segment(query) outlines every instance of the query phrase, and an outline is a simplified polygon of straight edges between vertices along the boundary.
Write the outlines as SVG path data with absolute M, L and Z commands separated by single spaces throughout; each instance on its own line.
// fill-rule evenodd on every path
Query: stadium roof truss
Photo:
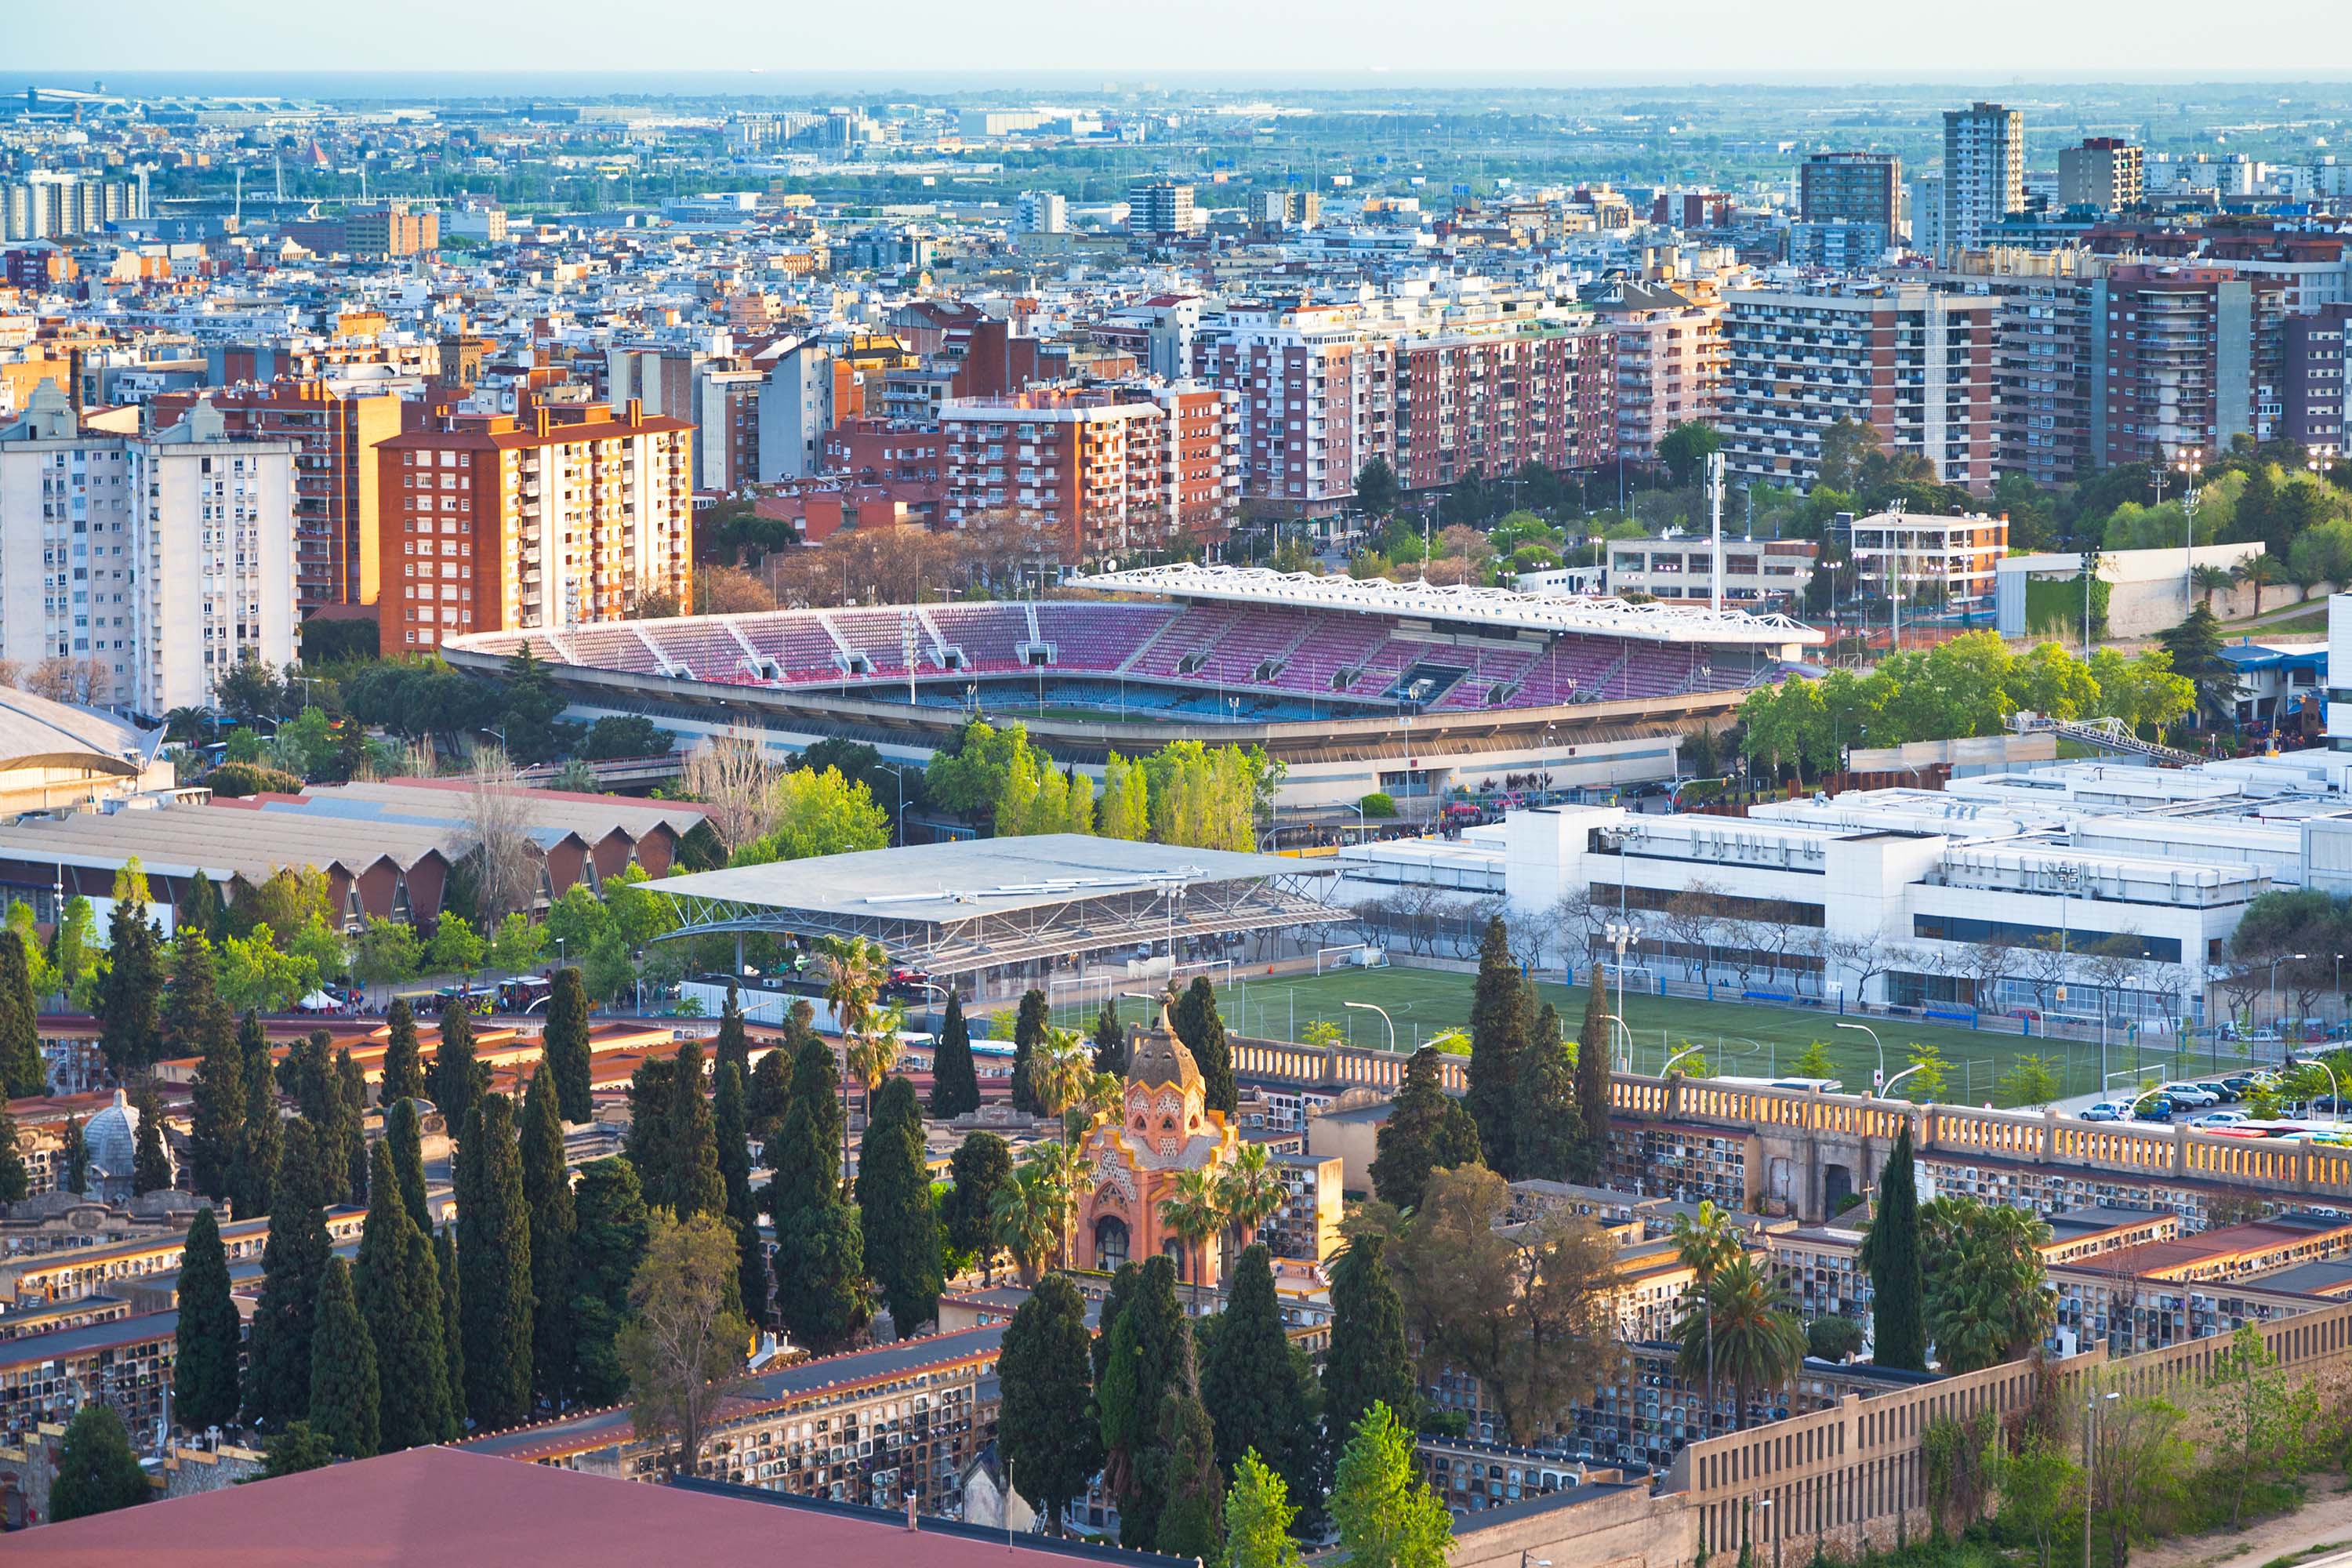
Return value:
M 1336 874 L 1333 863 L 1174 849 L 1174 863 L 1161 867 L 1010 883 L 978 876 L 918 888 L 900 878 L 826 879 L 814 875 L 825 862 L 800 863 L 793 879 L 746 878 L 751 868 L 666 879 L 646 886 L 673 901 L 682 923 L 667 938 L 748 932 L 868 938 L 899 963 L 943 975 L 1187 937 L 1247 932 L 1328 923 L 1338 912 L 1308 886 Z M 870 853 L 903 857 L 905 850 Z
M 1711 646 L 1782 647 L 1822 644 L 1824 634 L 1786 616 L 1657 602 L 1635 605 L 1612 597 L 1559 598 L 1495 587 L 1327 576 L 1217 564 L 1171 563 L 1069 578 L 1070 586 L 1171 596 L 1289 605 L 1451 621 L 1488 626 Z

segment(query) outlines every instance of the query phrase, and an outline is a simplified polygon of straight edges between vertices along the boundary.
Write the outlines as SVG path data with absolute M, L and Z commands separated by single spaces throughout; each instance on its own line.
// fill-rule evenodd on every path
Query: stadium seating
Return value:
M 1004 672 L 1025 667 L 1018 647 L 1029 637 L 1028 617 L 1018 604 L 975 603 L 928 605 L 925 614 L 948 646 L 961 652 L 966 669 L 976 672 Z
M 1205 652 L 1242 616 L 1255 612 L 1246 607 L 1214 602 L 1189 604 L 1172 626 L 1129 667 L 1129 673 L 1144 676 L 1174 677 L 1181 672 L 1179 667 L 1189 656 Z
M 824 679 L 838 676 L 837 646 L 816 614 L 808 611 L 740 616 L 737 623 L 761 656 L 777 665 L 788 679 Z
M 1173 606 L 1049 601 L 1035 605 L 1041 635 L 1055 647 L 1056 668 L 1108 672 L 1118 670 L 1153 633 L 1178 616 Z
M 1336 676 L 1342 670 L 1354 668 L 1389 639 L 1393 624 L 1384 617 L 1314 618 L 1305 637 L 1293 648 L 1271 684 L 1286 690 L 1318 694 L 1332 693 Z
M 564 636 L 579 664 L 633 672 L 658 672 L 661 667 L 654 653 L 632 625 L 585 625 L 567 628 Z
M 1202 679 L 1224 683 L 1246 683 L 1253 680 L 1258 668 L 1270 659 L 1286 653 L 1305 637 L 1312 625 L 1308 612 L 1277 607 L 1240 618 L 1211 649 L 1196 671 Z
M 748 656 L 722 620 L 694 618 L 646 624 L 646 630 L 669 662 L 685 667 L 698 679 L 714 680 L 742 672 Z

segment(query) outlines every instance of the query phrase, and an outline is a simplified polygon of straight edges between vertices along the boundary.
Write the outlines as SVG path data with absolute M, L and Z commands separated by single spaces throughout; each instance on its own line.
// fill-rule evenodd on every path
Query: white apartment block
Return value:
M 1717 591 L 1715 548 L 1707 536 L 1702 534 L 1612 541 L 1607 543 L 1605 592 L 1615 596 L 1642 593 L 1661 600 L 1713 601 Z M 1721 544 L 1721 600 L 1727 606 L 1747 609 L 1777 608 L 1802 594 L 1812 574 L 1819 546 L 1810 540 L 1766 541 L 1726 538 Z
M 2024 208 L 2024 134 L 2021 111 L 1981 100 L 1967 110 L 1946 111 L 1942 177 L 1944 214 L 1942 242 L 1946 247 L 1974 248 L 1981 245 L 1985 230 L 2009 214 Z
M 85 431 L 61 395 L 46 387 L 35 395 L 23 419 L 0 430 L 0 656 L 30 670 L 50 660 L 70 661 L 80 689 L 99 705 L 154 716 L 176 707 L 210 705 L 218 678 L 248 655 L 281 666 L 296 653 L 293 485 L 295 446 L 290 441 L 227 439 L 220 416 L 202 403 L 177 425 L 149 437 Z
M 1068 232 L 1068 212 L 1066 196 L 1052 192 L 1024 192 L 1015 200 L 1014 226 L 1016 232 L 1027 234 L 1063 234 Z
M 1865 589 L 1885 596 L 1891 582 L 1899 581 L 1904 604 L 1965 609 L 1990 609 L 1994 602 L 1999 564 L 2008 552 L 2008 523 L 2005 518 L 1977 515 L 1955 517 L 1882 511 L 1854 520 L 1852 527 L 1851 554 Z

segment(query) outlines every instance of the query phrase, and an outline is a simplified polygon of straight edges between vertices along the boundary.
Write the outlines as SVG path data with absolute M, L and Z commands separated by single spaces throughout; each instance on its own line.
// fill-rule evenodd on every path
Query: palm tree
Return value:
M 887 970 L 887 955 L 878 944 L 865 937 L 820 936 L 815 944 L 826 984 L 823 997 L 834 1013 L 844 1041 L 843 1068 L 844 1154 L 842 1170 L 846 1180 L 851 1158 L 849 1132 L 850 1095 L 849 1086 L 854 1057 L 862 1058 L 861 1045 L 876 1023 L 874 1005 Z M 896 1032 L 892 1031 L 894 1051 Z
M 2234 581 L 2233 574 L 2227 568 L 2210 564 L 2195 566 L 2192 571 L 2192 581 L 2195 590 L 2201 594 L 2206 606 L 2210 609 L 2213 594 L 2231 587 Z
M 991 1217 L 997 1242 L 1011 1255 L 1024 1286 L 1034 1286 L 1063 1227 L 1059 1200 L 1048 1175 L 1035 1161 L 1016 1167 L 991 1197 Z
M 1709 1288 L 1716 1276 L 1745 1252 L 1737 1230 L 1726 1214 L 1710 1200 L 1701 1202 L 1696 1215 L 1683 1212 L 1675 1215 L 1670 1235 L 1682 1263 L 1693 1271 L 1695 1283 L 1686 1293 L 1686 1304 L 1694 1299 L 1707 1325 L 1705 1369 L 1706 1397 L 1706 1435 L 1712 1435 L 1717 1389 L 1712 1326 L 1712 1300 Z
M 1217 1180 L 1216 1194 L 1232 1233 L 1232 1252 L 1236 1257 L 1257 1238 L 1257 1231 L 1281 1208 L 1288 1191 L 1262 1143 L 1245 1142 Z
M 1030 1155 L 1026 1165 L 1037 1169 L 1053 1202 L 1053 1232 L 1058 1239 L 1060 1266 L 1068 1268 L 1073 1248 L 1069 1232 L 1076 1212 L 1077 1193 L 1084 1180 L 1083 1156 L 1076 1144 L 1066 1140 L 1037 1145 Z
M 1057 1115 L 1080 1104 L 1087 1098 L 1092 1068 L 1091 1054 L 1076 1030 L 1050 1028 L 1031 1057 L 1030 1086 L 1048 1113 Z
M 2262 588 L 2281 582 L 2284 576 L 2284 569 L 2278 560 L 2265 552 L 2250 556 L 2231 569 L 2235 581 L 2252 585 L 2254 590 L 2252 616 L 2260 616 L 2262 605 Z
M 1675 1332 L 1682 1347 L 1677 1363 L 1687 1377 L 1706 1357 L 1730 1376 L 1737 1397 L 1735 1429 L 1746 1429 L 1750 1394 L 1760 1390 L 1784 1388 L 1800 1369 L 1807 1351 L 1806 1335 L 1787 1287 L 1765 1265 L 1743 1252 L 1716 1270 L 1705 1293 L 1706 1310 L 1687 1310 Z
M 212 715 L 201 707 L 183 706 L 169 710 L 163 717 L 165 738 L 191 745 L 199 743 L 212 721 Z
M 1168 1231 L 1183 1246 L 1190 1262 L 1189 1274 L 1196 1306 L 1205 1268 L 1205 1247 L 1225 1226 L 1226 1218 L 1214 1181 L 1205 1170 L 1187 1170 L 1178 1173 L 1171 1194 L 1160 1202 L 1160 1215 Z

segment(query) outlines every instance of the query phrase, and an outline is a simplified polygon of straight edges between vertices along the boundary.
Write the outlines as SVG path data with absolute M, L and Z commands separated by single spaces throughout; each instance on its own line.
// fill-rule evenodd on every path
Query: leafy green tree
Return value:
M 1999 1518 L 2005 1532 L 2031 1539 L 2036 1550 L 2036 1568 L 2052 1568 L 2055 1546 L 2070 1517 L 2080 1517 L 2082 1474 L 2069 1443 L 2057 1434 L 2030 1428 L 2022 1434 L 2011 1450 L 1999 1458 L 1993 1479 L 2000 1498 Z M 1849 1323 L 1852 1320 L 1816 1320 Z
M 341 1151 L 345 1179 L 342 1201 L 353 1205 L 363 1205 L 367 1199 L 369 1166 L 363 1121 L 367 1089 L 364 1075 L 347 1047 L 337 1051 L 334 1068 L 339 1090 L 337 1132 Z
M 46 1093 L 48 1076 L 41 1050 L 26 949 L 21 937 L 13 931 L 0 931 L 0 1092 L 12 1099 Z
M 54 1523 L 100 1514 L 143 1503 L 152 1495 L 152 1489 L 131 1446 L 122 1421 L 112 1406 L 100 1400 L 84 1404 L 67 1427 L 49 1495 L 49 1521 Z
M 1948 1373 L 1973 1372 L 2021 1357 L 2040 1342 L 2054 1314 L 2042 1247 L 2049 1238 L 2049 1228 L 2029 1211 L 1959 1197 L 1937 1199 L 1918 1207 L 1926 1333 Z
M 530 1221 L 510 1103 L 504 1094 L 483 1095 L 457 1169 L 459 1250 L 463 1264 L 460 1300 L 467 1414 L 482 1428 L 499 1429 L 523 1424 L 531 1411 L 533 1313 Z
M 1012 1098 L 1013 1110 L 1034 1115 L 1045 1114 L 1045 1110 L 1033 1078 L 1034 1052 L 1045 1042 L 1051 1026 L 1046 995 L 1041 989 L 1027 990 L 1021 999 L 1014 1034 L 1015 1054 L 1012 1076 Z
M 19 1145 L 16 1125 L 5 1102 L 0 1100 L 0 1204 L 20 1202 L 29 1194 L 29 1173 Z
M 576 1216 L 573 1194 L 565 1160 L 563 1132 L 549 1068 L 534 1075 L 525 1097 L 520 1148 L 522 1195 L 528 1206 L 532 1306 L 532 1368 L 536 1393 L 551 1404 L 561 1405 L 568 1394 L 568 1377 L 575 1358 L 572 1339 L 572 1261 Z
M 171 1189 L 173 1184 L 173 1168 L 163 1137 L 163 1115 L 160 1100 L 152 1081 L 142 1086 L 135 1103 L 140 1113 L 134 1150 L 132 1189 L 134 1195 Z
M 635 1167 L 625 1159 L 606 1158 L 583 1166 L 574 1192 L 575 1220 L 572 1300 L 574 1365 L 570 1382 L 576 1398 L 592 1405 L 609 1404 L 625 1395 L 628 1381 L 614 1349 L 614 1339 L 628 1311 L 628 1288 L 647 1249 L 650 1222 Z
M 237 1219 L 257 1218 L 271 1210 L 277 1175 L 282 1161 L 282 1128 L 268 1045 L 257 1015 L 248 1012 L 240 1025 L 237 1046 L 244 1063 L 246 1105 L 237 1150 L 229 1173 L 229 1197 Z
M 380 1443 L 385 1452 L 442 1441 L 451 1427 L 439 1281 L 430 1240 L 406 1207 L 388 1140 L 379 1140 L 372 1148 L 371 1197 L 355 1269 L 356 1300 L 376 1356 L 380 1392 Z
M 331 1250 L 320 1193 L 318 1136 L 309 1122 L 297 1119 L 286 1124 L 272 1197 L 260 1298 L 253 1318 L 244 1397 L 246 1420 L 273 1426 L 307 1415 L 310 1403 L 310 1359 L 319 1290 Z
M 436 923 L 434 932 L 426 947 L 425 961 L 432 973 L 457 973 L 469 976 L 480 968 L 487 952 L 487 944 L 471 923 L 458 913 L 446 910 Z
M 477 1059 L 470 1013 L 461 1005 L 444 1008 L 438 1021 L 439 1037 L 429 1082 L 433 1103 L 443 1115 L 446 1127 L 462 1146 L 486 1078 Z
M 877 1097 L 857 1156 L 857 1212 L 867 1267 L 902 1340 L 939 1316 L 940 1279 L 939 1210 L 931 1196 L 931 1176 L 923 1156 L 923 1111 L 915 1098 L 915 1086 L 903 1078 L 892 1078 Z
M 1171 1011 L 1171 1019 L 1178 1036 L 1192 1052 L 1202 1078 L 1204 1109 L 1222 1110 L 1229 1120 L 1237 1113 L 1238 1097 L 1228 1039 L 1215 1000 L 1213 987 L 1205 976 L 1196 976 Z
M 1228 1472 L 1253 1452 L 1273 1466 L 1303 1498 L 1316 1490 L 1317 1445 L 1315 1389 L 1304 1356 L 1294 1352 L 1282 1319 L 1267 1247 L 1259 1243 L 1244 1249 L 1234 1268 L 1226 1306 L 1201 1359 L 1201 1394 L 1214 1425 L 1217 1468 Z
M 485 958 L 487 965 L 494 972 L 515 975 L 530 969 L 539 963 L 546 942 L 544 931 L 519 910 L 507 913 L 489 934 Z
M 992 1217 L 997 1192 L 1013 1177 L 1013 1164 L 1009 1144 L 995 1133 L 977 1130 L 965 1137 L 950 1160 L 950 1185 L 941 1214 L 946 1245 L 956 1251 L 972 1253 L 980 1259 L 986 1282 L 992 1285 L 997 1247 Z
M 1369 1230 L 1356 1236 L 1333 1265 L 1331 1279 L 1333 1313 L 1332 1334 L 1322 1373 L 1322 1407 L 1328 1457 L 1332 1464 L 1348 1437 L 1375 1405 L 1395 1411 L 1409 1428 L 1418 1426 L 1420 1400 L 1402 1299 L 1384 1262 L 1385 1237 Z
M 1511 1104 L 1513 1145 L 1521 1177 L 1567 1182 L 1575 1178 L 1580 1131 L 1574 1097 L 1576 1074 L 1575 1057 L 1560 1037 L 1558 1015 L 1548 1003 L 1540 1009 L 1533 1034 L 1520 1061 L 1517 1087 Z
M 1811 1358 L 1843 1363 L 1860 1351 L 1864 1338 L 1862 1325 L 1854 1319 L 1840 1316 L 1817 1317 L 1806 1324 L 1807 1355 Z
M 1656 457 L 1667 466 L 1674 487 L 1679 489 L 1691 488 L 1700 482 L 1706 458 L 1722 448 L 1722 437 L 1712 426 L 1694 420 L 1677 425 L 1657 442 Z
M 176 1327 L 173 1384 L 173 1412 L 182 1427 L 193 1431 L 234 1424 L 237 1415 L 241 1321 L 232 1299 L 226 1255 L 213 1209 L 199 1209 L 184 1243 L 178 1290 L 179 1316 Z
M 387 1013 L 387 1047 L 382 1066 L 377 1102 L 387 1109 L 402 1099 L 425 1099 L 427 1091 L 421 1057 L 418 1033 L 412 1006 L 404 998 L 394 998 Z
M 329 1439 L 311 1426 L 307 1419 L 298 1419 L 288 1423 L 283 1429 L 266 1442 L 263 1479 L 271 1479 L 326 1467 L 334 1462 L 334 1450 Z
M 736 1307 L 736 1247 L 732 1228 L 721 1213 L 702 1213 L 681 1222 L 657 1213 L 653 1217 L 647 1252 L 628 1289 L 629 1315 L 615 1342 L 616 1354 L 628 1377 L 635 1428 L 642 1433 L 675 1432 L 678 1439 L 677 1474 L 698 1475 L 702 1439 L 720 1402 L 730 1394 L 741 1368 L 751 1329 Z
M 1400 500 L 1401 495 L 1394 472 L 1386 458 L 1375 456 L 1357 472 L 1353 495 L 1359 508 L 1371 517 L 1386 517 L 1394 510 Z
M 398 1195 L 418 1232 L 429 1237 L 434 1225 L 423 1169 L 421 1120 L 413 1101 L 398 1100 L 383 1114 L 384 1132 L 379 1142 L 384 1147 Z M 376 1177 L 372 1166 L 370 1194 L 373 1201 Z
M 758 1225 L 758 1199 L 749 1180 L 751 1167 L 746 1089 L 740 1063 L 722 1059 L 716 1068 L 717 1086 L 713 1100 L 713 1121 L 719 1163 L 725 1191 L 725 1211 L 735 1230 L 739 1257 L 739 1295 L 743 1314 L 756 1326 L 767 1321 L 768 1268 Z
M 391 985 L 413 978 L 418 972 L 425 951 L 414 927 L 406 921 L 370 916 L 353 940 L 350 963 L 352 977 L 363 985 Z M 406 1005 L 395 999 L 395 1005 Z
M 746 866 L 884 848 L 890 842 L 890 816 L 865 784 L 847 780 L 835 769 L 791 771 L 775 781 L 771 796 L 773 829 L 734 851 L 730 864 Z
M 2016 1058 L 1997 1082 L 1998 1092 L 2005 1104 L 2014 1107 L 2041 1107 L 2061 1097 L 2063 1091 L 2053 1058 L 2028 1052 Z
M 1588 1183 L 1596 1181 L 1606 1167 L 1610 1146 L 1610 1124 L 1613 1080 L 1610 1067 L 1612 1050 L 1604 973 L 1596 960 L 1588 977 L 1586 1005 L 1576 1053 L 1574 1098 L 1580 1131 L 1572 1169 L 1573 1179 Z
M 452 1438 L 461 1436 L 468 1420 L 463 1323 L 463 1278 L 459 1268 L 453 1226 L 445 1226 L 436 1232 L 433 1242 L 436 1274 L 440 1289 L 444 1342 L 445 1380 L 447 1391 Z
M 1006 1329 L 998 1368 L 1004 1398 L 998 1416 L 997 1444 L 1019 1490 L 1038 1501 L 1040 1513 L 1061 1534 L 1066 1510 L 1083 1494 L 1103 1460 L 1090 1413 L 1089 1341 L 1085 1303 L 1066 1277 L 1054 1273 L 1043 1278 Z
M 1727 1381 L 1735 1392 L 1735 1426 L 1744 1430 L 1752 1398 L 1761 1390 L 1784 1389 L 1799 1370 L 1807 1352 L 1806 1333 L 1790 1294 L 1770 1271 L 1742 1249 L 1714 1272 L 1703 1288 L 1694 1291 L 1674 1332 L 1680 1345 L 1677 1365 L 1685 1377 Z
M 751 1073 L 748 1100 L 749 1130 L 755 1138 L 765 1141 L 781 1126 L 791 1100 L 792 1060 L 795 1047 L 788 1040 L 767 1050 Z
M 378 1363 L 373 1341 L 356 1301 L 349 1263 L 340 1258 L 331 1258 L 321 1282 L 311 1359 L 311 1377 L 308 1419 L 338 1453 L 361 1459 L 377 1453 L 380 1441 L 380 1394 Z
M 2241 1323 L 2213 1363 L 2208 1378 L 2214 1434 L 2219 1439 L 2221 1468 L 2238 1481 L 2231 1489 L 2231 1528 L 2241 1529 L 2246 1492 L 2296 1476 L 2308 1465 L 2320 1416 L 2317 1393 L 2306 1380 L 2290 1380 L 2253 1324 Z
M 553 1072 L 562 1121 L 574 1124 L 587 1123 L 593 1115 L 591 1097 L 592 1060 L 588 1000 L 583 975 L 577 966 L 566 966 L 556 971 L 542 1037 L 543 1058 Z M 722 1057 L 728 1049 L 727 1023 L 721 1018 L 720 1047 Z M 735 1029 L 740 1037 L 741 1027 L 740 1011 L 736 1012 Z M 730 997 L 731 1006 L 735 991 L 730 982 Z
M 1819 1079 L 1832 1079 L 1838 1076 L 1836 1067 L 1824 1042 L 1815 1040 L 1809 1043 L 1791 1062 L 1788 1070 L 1792 1077 Z
M 1226 1532 L 1224 1568 L 1304 1568 L 1304 1559 L 1292 1530 L 1299 1510 L 1288 1503 L 1288 1489 L 1282 1476 L 1265 1465 L 1255 1452 L 1244 1455 L 1234 1471 L 1234 1481 L 1223 1504 Z
M 1414 1435 L 1383 1405 L 1375 1405 L 1359 1423 L 1344 1447 L 1338 1465 L 1330 1509 L 1345 1568 L 1444 1568 L 1453 1542 L 1451 1515 L 1421 1478 L 1413 1458 Z
M 950 990 L 940 1037 L 934 1055 L 933 1083 L 929 1107 L 932 1117 L 946 1121 L 975 1111 L 980 1106 L 980 1095 L 966 1020 L 962 1009 L 960 993 Z
M 110 918 L 109 958 L 101 988 L 100 1052 L 116 1079 L 122 1081 L 152 1063 L 160 1034 L 160 1003 L 163 984 L 157 933 L 146 912 L 146 883 L 134 858 L 122 869 L 131 878 L 129 887 L 118 877 L 118 894 L 133 891 L 135 898 L 117 903 Z
M 1370 1170 L 1378 1197 L 1401 1210 L 1416 1207 L 1432 1171 L 1481 1163 L 1478 1130 L 1465 1108 L 1441 1088 L 1440 1053 L 1425 1045 L 1410 1058 L 1389 1115 L 1376 1132 L 1376 1156 Z
M 1911 1371 L 1926 1371 L 1925 1278 L 1920 1242 L 1920 1220 L 1910 1127 L 1906 1119 L 1879 1175 L 1876 1214 L 1861 1247 L 1860 1261 L 1873 1286 L 1874 1361 L 1879 1365 Z

